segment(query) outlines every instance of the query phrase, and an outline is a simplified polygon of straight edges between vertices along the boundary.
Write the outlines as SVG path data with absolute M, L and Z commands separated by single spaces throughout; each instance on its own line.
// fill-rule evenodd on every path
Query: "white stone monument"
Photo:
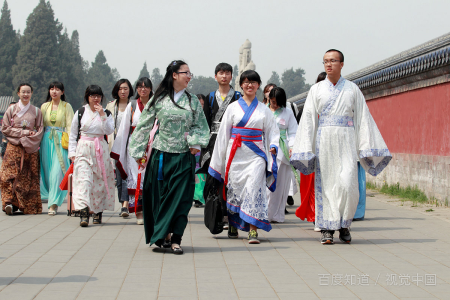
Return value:
M 243 92 L 240 87 L 239 83 L 240 75 L 245 71 L 249 70 L 253 70 L 257 69 L 251 58 L 251 42 L 247 39 L 241 47 L 240 46 L 239 53 L 239 64 L 238 75 L 235 79 L 235 90 L 238 91 Z

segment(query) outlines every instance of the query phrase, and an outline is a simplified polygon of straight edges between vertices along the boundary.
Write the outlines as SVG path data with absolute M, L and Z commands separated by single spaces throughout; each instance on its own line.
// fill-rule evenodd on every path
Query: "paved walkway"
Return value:
M 59 299 L 201 299 L 384 299 L 450 299 L 450 223 L 438 218 L 378 201 L 377 197 L 368 199 L 366 221 L 353 223 L 352 229 L 353 243 L 345 246 L 336 239 L 336 245 L 324 246 L 319 243 L 320 233 L 314 232 L 311 224 L 299 220 L 293 214 L 295 206 L 291 208 L 285 224 L 276 225 L 270 233 L 260 232 L 262 244 L 249 246 L 243 232 L 240 239 L 230 241 L 224 232 L 214 238 L 203 225 L 203 209 L 193 208 L 183 241 L 185 255 L 155 253 L 144 243 L 143 226 L 136 225 L 134 218 L 126 220 L 118 217 L 117 213 L 104 213 L 104 224 L 80 228 L 78 218 L 67 217 L 63 211 L 53 218 L 45 214 L 33 216 L 7 216 L 0 212 L 0 299 Z

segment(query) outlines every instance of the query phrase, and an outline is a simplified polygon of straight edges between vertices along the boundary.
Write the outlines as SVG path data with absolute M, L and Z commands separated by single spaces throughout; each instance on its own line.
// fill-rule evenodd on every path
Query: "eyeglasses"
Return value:
M 244 86 L 253 85 L 251 86 L 255 86 L 259 83 L 255 81 L 250 81 L 252 82 L 243 82 L 242 86 L 243 85 Z
M 331 59 L 333 60 L 328 61 L 326 60 L 322 62 L 324 65 L 331 64 L 339 63 L 341 61 L 337 60 Z
M 185 72 L 177 72 L 177 74 L 185 73 L 187 77 L 193 78 L 192 77 L 195 75 L 192 73 L 187 71 Z
M 139 90 L 146 89 L 150 89 L 150 87 L 144 86 L 140 86 L 136 88 Z
M 96 99 L 100 99 L 103 97 L 100 95 L 89 95 L 89 98 Z

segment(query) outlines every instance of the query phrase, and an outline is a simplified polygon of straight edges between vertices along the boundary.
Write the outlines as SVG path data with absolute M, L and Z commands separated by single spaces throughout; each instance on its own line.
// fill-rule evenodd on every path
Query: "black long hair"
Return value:
M 51 101 L 50 90 L 50 89 L 54 88 L 58 88 L 59 89 L 63 92 L 64 92 L 64 86 L 61 82 L 55 81 L 53 82 L 51 82 L 48 89 L 48 93 L 47 95 L 46 102 L 50 102 Z M 63 93 L 60 98 L 62 101 L 66 101 L 65 96 L 65 94 Z
M 113 99 L 117 99 L 117 100 L 121 97 L 119 97 L 118 93 L 120 89 L 120 85 L 123 85 L 121 84 L 126 83 L 128 85 L 129 91 L 128 99 L 130 99 L 133 95 L 134 93 L 132 85 L 128 79 L 119 79 L 115 84 L 112 91 L 112 95 Z
M 149 106 L 148 105 L 148 110 L 159 101 L 165 97 L 165 96 L 169 96 L 173 104 L 177 107 L 181 109 L 186 109 L 178 105 L 174 100 L 174 95 L 175 93 L 173 85 L 173 74 L 178 72 L 182 65 L 188 65 L 183 61 L 179 60 L 175 60 L 170 63 L 166 69 L 166 73 L 163 79 L 156 90 L 152 100 Z M 189 100 L 189 105 L 192 111 L 193 111 L 191 104 L 191 95 L 185 89 L 185 92 Z

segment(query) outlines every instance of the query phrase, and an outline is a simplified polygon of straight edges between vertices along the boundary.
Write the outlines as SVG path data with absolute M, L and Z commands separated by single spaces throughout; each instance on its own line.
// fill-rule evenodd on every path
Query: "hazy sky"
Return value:
M 145 60 L 150 71 L 157 66 L 164 75 L 166 66 L 174 59 L 182 59 L 186 61 L 195 75 L 213 76 L 215 66 L 222 61 L 234 65 L 238 63 L 240 45 L 248 38 L 252 44 L 252 58 L 265 85 L 273 70 L 280 74 L 290 67 L 305 69 L 307 83 L 313 83 L 318 74 L 323 70 L 322 59 L 323 53 L 330 48 L 337 48 L 344 52 L 345 58 L 344 75 L 353 72 L 450 31 L 449 18 L 450 0 L 415 1 L 411 0 L 318 1 L 228 0 L 166 0 L 162 1 L 114 0 L 51 0 L 51 4 L 56 16 L 70 32 L 78 30 L 80 37 L 81 56 L 92 63 L 99 50 L 103 50 L 110 66 L 118 69 L 121 76 L 135 82 Z M 13 26 L 23 32 L 26 26 L 26 19 L 40 0 L 8 0 Z

